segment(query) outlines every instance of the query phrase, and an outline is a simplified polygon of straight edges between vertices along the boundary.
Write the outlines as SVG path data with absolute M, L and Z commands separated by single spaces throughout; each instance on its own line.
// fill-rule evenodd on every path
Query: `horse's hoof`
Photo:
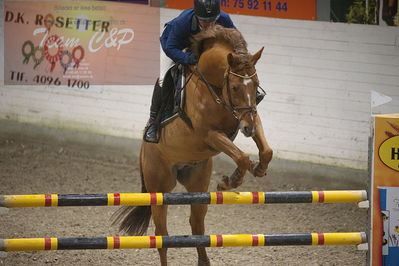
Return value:
M 221 184 L 219 183 L 216 188 L 218 192 L 219 191 L 223 191 L 230 190 L 231 188 L 230 186 L 226 186 L 226 184 Z
M 217 190 L 219 191 L 223 191 L 232 189 L 231 188 L 231 186 L 229 184 L 229 177 L 227 176 L 223 176 L 221 181 L 219 183 L 218 181 Z
M 266 175 L 266 172 L 267 168 L 264 169 L 260 167 L 260 164 L 261 163 L 252 161 L 251 163 L 250 170 L 249 170 L 251 174 L 255 177 L 262 177 Z
M 232 188 L 236 188 L 242 185 L 243 181 L 243 179 L 239 180 L 238 180 L 234 182 L 232 182 L 231 186 Z
M 263 169 L 260 167 L 260 163 L 259 165 L 258 163 L 254 170 L 254 176 L 259 177 L 261 177 L 266 176 L 267 172 L 266 173 L 267 169 L 268 168 Z

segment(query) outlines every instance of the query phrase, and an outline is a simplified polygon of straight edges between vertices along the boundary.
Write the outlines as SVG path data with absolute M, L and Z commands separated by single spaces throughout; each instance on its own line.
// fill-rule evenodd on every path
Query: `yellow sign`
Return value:
M 371 205 L 371 234 L 370 232 L 371 249 L 369 254 L 371 255 L 370 261 L 372 266 L 378 266 L 383 265 L 382 261 L 383 227 L 381 216 L 380 200 L 378 187 L 399 187 L 399 113 L 395 114 L 386 114 L 374 116 L 374 134 L 373 157 L 371 183 L 371 195 L 370 199 Z
M 394 170 L 399 171 L 399 136 L 394 136 L 384 141 L 381 145 L 379 149 L 379 156 L 381 160 L 385 165 Z

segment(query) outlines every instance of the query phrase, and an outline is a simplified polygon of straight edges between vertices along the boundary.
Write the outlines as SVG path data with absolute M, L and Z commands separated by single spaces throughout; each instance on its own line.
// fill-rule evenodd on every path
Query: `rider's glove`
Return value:
M 198 62 L 198 58 L 197 57 L 194 53 L 190 53 L 187 58 L 187 63 L 190 65 L 194 65 Z

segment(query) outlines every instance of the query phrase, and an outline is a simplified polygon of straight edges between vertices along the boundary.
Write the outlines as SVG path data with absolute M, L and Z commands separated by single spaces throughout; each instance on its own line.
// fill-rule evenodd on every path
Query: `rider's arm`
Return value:
M 195 63 L 193 59 L 194 55 L 190 52 L 182 52 L 183 48 L 181 42 L 189 38 L 185 32 L 184 27 L 180 27 L 176 23 L 172 25 L 168 25 L 168 27 L 171 27 L 167 37 L 166 41 L 162 42 L 162 47 L 167 56 L 171 58 L 175 62 L 182 64 L 186 64 L 186 65 Z
M 222 11 L 221 10 L 221 15 L 218 21 L 220 24 L 226 28 L 232 28 L 236 29 L 236 28 L 233 22 L 228 14 Z

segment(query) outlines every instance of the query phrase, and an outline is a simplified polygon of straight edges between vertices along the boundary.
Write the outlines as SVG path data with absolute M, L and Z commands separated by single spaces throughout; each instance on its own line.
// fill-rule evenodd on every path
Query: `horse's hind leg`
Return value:
M 162 192 L 164 193 L 171 192 L 176 185 L 176 175 L 172 173 L 171 168 L 167 162 L 162 157 L 157 149 L 156 149 L 154 144 L 144 144 L 142 160 L 142 168 L 145 186 L 148 192 Z M 156 206 L 152 205 L 151 208 L 152 216 L 155 227 L 155 235 L 168 235 L 167 224 L 167 205 Z M 167 264 L 167 248 L 161 248 L 157 250 L 159 251 L 161 265 L 166 266 Z
M 183 169 L 179 171 L 178 177 L 178 181 L 186 188 L 188 192 L 206 192 L 209 186 L 212 169 L 212 158 L 204 161 L 193 167 Z M 192 204 L 191 207 L 190 223 L 192 230 L 192 235 L 203 235 L 205 231 L 205 227 L 204 222 L 208 207 L 208 205 L 204 204 Z M 206 251 L 204 247 L 197 247 L 198 259 L 198 265 L 202 266 L 206 266 L 210 265 L 209 259 L 207 255 Z

